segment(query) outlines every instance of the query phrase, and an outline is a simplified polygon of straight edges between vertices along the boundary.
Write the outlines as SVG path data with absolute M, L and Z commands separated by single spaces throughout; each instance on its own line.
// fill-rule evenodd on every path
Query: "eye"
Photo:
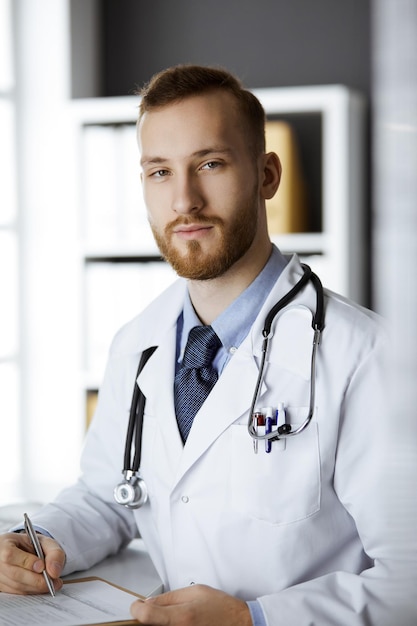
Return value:
M 206 170 L 213 170 L 221 166 L 222 165 L 220 162 L 216 161 L 212 161 L 205 163 L 201 168 L 201 169 Z
M 169 175 L 169 171 L 165 169 L 160 169 L 149 173 L 149 177 L 154 178 L 161 178 L 165 177 Z

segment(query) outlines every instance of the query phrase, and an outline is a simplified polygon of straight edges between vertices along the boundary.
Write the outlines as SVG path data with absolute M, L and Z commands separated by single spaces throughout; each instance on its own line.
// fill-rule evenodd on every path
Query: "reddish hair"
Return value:
M 251 92 L 244 88 L 240 81 L 226 70 L 219 68 L 191 65 L 179 65 L 167 69 L 155 74 L 149 82 L 136 93 L 142 98 L 139 107 L 139 121 L 145 113 L 179 101 L 185 98 L 218 90 L 227 92 L 234 96 L 239 110 L 242 115 L 251 138 L 251 146 L 257 156 L 265 151 L 265 112 L 260 102 Z

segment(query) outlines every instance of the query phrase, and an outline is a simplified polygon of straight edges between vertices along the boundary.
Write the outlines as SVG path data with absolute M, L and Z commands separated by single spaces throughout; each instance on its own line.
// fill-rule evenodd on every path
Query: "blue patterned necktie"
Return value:
M 174 393 L 175 409 L 179 428 L 184 444 L 187 438 L 195 416 L 216 382 L 218 377 L 216 370 L 212 366 L 212 362 L 216 353 L 222 344 L 211 326 L 197 326 L 190 331 L 181 366 L 175 377 L 174 386 Z

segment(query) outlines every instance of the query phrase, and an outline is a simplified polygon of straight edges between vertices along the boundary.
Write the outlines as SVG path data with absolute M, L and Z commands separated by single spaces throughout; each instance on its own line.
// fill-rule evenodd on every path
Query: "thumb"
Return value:
M 47 572 L 53 579 L 59 578 L 64 567 L 66 559 L 66 556 L 64 551 L 58 543 L 53 539 L 48 537 L 42 536 L 40 540 L 45 557 L 45 564 Z

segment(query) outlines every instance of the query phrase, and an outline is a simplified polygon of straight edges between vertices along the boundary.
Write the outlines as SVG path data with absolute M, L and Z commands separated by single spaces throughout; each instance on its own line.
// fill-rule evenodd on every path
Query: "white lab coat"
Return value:
M 271 454 L 264 453 L 261 442 L 256 455 L 246 425 L 260 361 L 263 323 L 267 311 L 296 283 L 302 271 L 297 257 L 293 257 L 279 278 L 252 329 L 229 362 L 197 416 L 185 446 L 181 442 L 174 413 L 173 394 L 176 322 L 183 305 L 185 282 L 180 279 L 139 316 L 121 330 L 113 342 L 96 415 L 87 438 L 82 462 L 83 476 L 78 485 L 62 493 L 56 503 L 45 508 L 34 519 L 61 542 L 68 555 L 65 573 L 89 566 L 118 549 L 139 530 L 167 590 L 202 582 L 244 599 L 260 599 L 269 626 L 413 626 L 417 625 L 416 527 L 416 499 L 410 485 L 411 463 L 416 467 L 414 444 L 408 463 L 402 462 L 394 433 L 398 423 L 387 411 L 384 371 L 385 334 L 374 314 L 326 291 L 326 320 L 318 355 L 314 420 L 301 435 L 273 444 Z M 311 314 L 315 309 L 315 291 L 311 284 L 276 319 L 259 407 L 285 403 L 292 424 L 300 424 L 308 413 L 312 335 Z M 120 481 L 124 446 L 133 382 L 141 351 L 152 345 L 159 345 L 138 378 L 146 399 L 141 470 L 149 491 L 149 502 L 133 513 L 113 502 L 113 487 Z

